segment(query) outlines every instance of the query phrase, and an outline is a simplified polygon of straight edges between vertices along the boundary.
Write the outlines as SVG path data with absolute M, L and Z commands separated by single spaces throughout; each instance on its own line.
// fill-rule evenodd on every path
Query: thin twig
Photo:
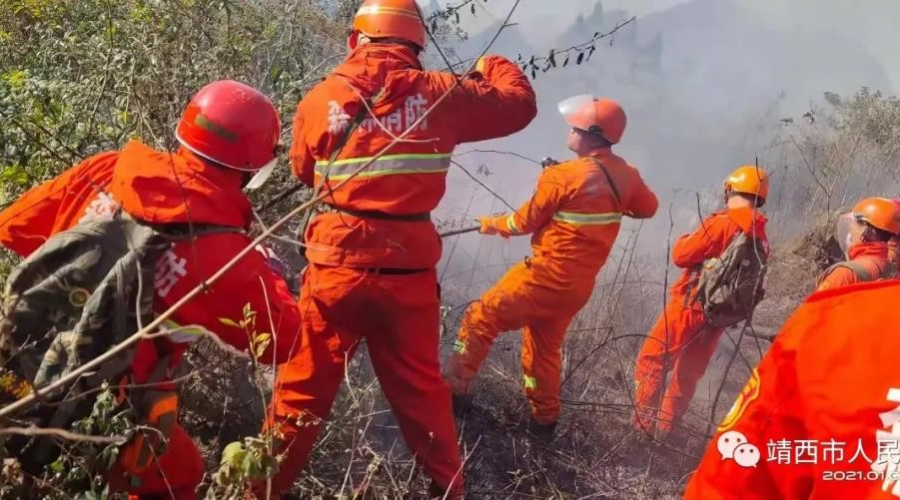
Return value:
M 451 160 L 451 163 L 459 168 L 469 177 L 481 187 L 504 204 L 508 208 L 514 212 L 516 211 L 516 208 L 514 207 L 498 194 L 482 182 L 459 163 L 454 160 Z
M 539 161 L 529 157 L 516 152 L 490 149 L 475 149 L 460 153 L 456 153 L 452 156 L 456 157 L 460 157 L 468 155 L 475 153 L 486 153 L 504 155 L 514 156 L 524 160 L 528 161 L 537 165 L 542 166 L 542 163 Z
M 109 0 L 106 0 L 107 28 L 109 46 L 107 51 L 105 63 L 104 73 L 102 78 L 99 92 L 89 117 L 85 135 L 83 140 L 89 140 L 92 134 L 95 123 L 95 118 L 101 103 L 106 92 L 109 81 L 113 50 L 115 49 L 114 38 L 113 34 L 114 30 L 112 16 L 112 8 Z
M 48 436 L 70 441 L 84 442 L 102 444 L 111 444 L 120 445 L 126 443 L 128 438 L 121 436 L 98 436 L 76 433 L 64 429 L 56 428 L 43 428 L 35 426 L 27 427 L 12 427 L 0 428 L 0 436 L 11 435 L 33 436 L 35 437 Z
M 145 327 L 99 356 L 72 371 L 67 375 L 24 398 L 18 400 L 0 409 L 0 417 L 8 416 L 33 404 L 40 398 L 70 383 L 89 371 L 112 359 L 158 328 L 176 312 L 220 279 L 259 244 L 290 219 L 310 209 L 328 197 L 330 193 L 348 184 L 420 125 L 460 84 L 462 80 L 458 80 L 443 93 L 414 123 L 371 158 L 329 190 L 302 204 L 280 219 L 231 259 L 209 278 L 194 288 Z M 487 52 L 508 24 L 509 19 L 521 0 L 517 0 L 511 9 L 506 20 L 483 50 L 482 55 Z

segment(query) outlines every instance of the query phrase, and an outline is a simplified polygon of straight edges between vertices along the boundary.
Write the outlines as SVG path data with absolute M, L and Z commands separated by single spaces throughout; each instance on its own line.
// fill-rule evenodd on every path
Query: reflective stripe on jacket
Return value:
M 399 45 L 365 44 L 353 51 L 344 63 L 305 96 L 295 113 L 291 159 L 294 172 L 305 184 L 333 188 L 362 167 L 362 171 L 345 185 L 328 193 L 327 204 L 361 213 L 370 212 L 400 216 L 432 212 L 444 194 L 446 174 L 454 147 L 459 144 L 505 136 L 523 129 L 536 115 L 535 96 L 530 84 L 516 64 L 495 55 L 481 59 L 475 72 L 460 79 L 448 73 L 425 71 L 411 49 Z M 313 263 L 336 266 L 420 269 L 434 266 L 440 258 L 441 244 L 432 222 L 358 218 L 338 211 L 315 216 L 306 231 L 307 256 Z M 369 166 L 364 165 L 408 128 L 413 128 L 402 140 Z M 355 122 L 359 124 L 349 135 L 330 167 L 329 160 Z M 445 98 L 428 115 L 424 113 L 446 94 Z M 365 97 L 371 112 L 361 100 Z
M 648 218 L 654 215 L 658 207 L 657 197 L 646 185 L 637 170 L 607 148 L 594 152 L 589 156 L 547 167 L 540 177 L 534 196 L 513 213 L 495 218 L 494 225 L 500 234 L 509 236 L 533 233 L 532 244 L 535 265 L 547 267 L 548 286 L 566 287 L 574 280 L 593 280 L 606 261 L 618 233 L 623 213 L 635 218 Z M 610 187 L 608 178 L 599 167 L 598 162 L 603 165 L 615 184 L 615 190 Z M 616 200 L 616 191 L 621 199 Z

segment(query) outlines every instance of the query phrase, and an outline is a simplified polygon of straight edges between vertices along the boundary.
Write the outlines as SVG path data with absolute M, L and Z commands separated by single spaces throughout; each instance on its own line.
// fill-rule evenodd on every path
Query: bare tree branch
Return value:
M 0 428 L 0 436 L 13 435 L 31 436 L 38 437 L 45 436 L 54 437 L 69 441 L 86 442 L 100 444 L 114 444 L 119 445 L 123 444 L 127 441 L 127 437 L 117 436 L 98 436 L 75 433 L 64 429 L 54 428 L 43 428 L 35 426 L 27 427 L 14 427 Z
M 67 375 L 29 395 L 0 409 L 0 417 L 8 416 L 33 404 L 40 398 L 70 383 L 87 372 L 110 360 L 162 326 L 172 315 L 218 280 L 256 247 L 290 219 L 310 209 L 328 197 L 332 191 L 338 190 L 353 180 L 419 126 L 460 84 L 462 80 L 458 80 L 450 87 L 411 125 L 376 154 L 329 190 L 323 192 L 313 199 L 299 206 L 277 221 L 210 277 L 185 295 L 168 309 L 159 315 L 148 325 L 106 352 L 72 371 Z M 508 24 L 509 20 L 521 0 L 517 0 L 511 8 L 505 21 L 491 40 L 484 48 L 481 55 L 487 52 Z M 474 69 L 474 62 L 469 71 Z

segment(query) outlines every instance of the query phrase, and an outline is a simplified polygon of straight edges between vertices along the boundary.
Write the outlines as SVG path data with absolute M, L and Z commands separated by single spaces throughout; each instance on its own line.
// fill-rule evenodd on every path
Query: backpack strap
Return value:
M 847 261 L 843 262 L 839 262 L 832 265 L 825 270 L 817 282 L 817 287 L 836 269 L 840 267 L 846 268 L 852 271 L 861 282 L 868 282 L 875 279 L 867 269 L 859 263 L 851 261 Z M 881 280 L 881 275 L 877 278 Z M 885 270 L 881 273 L 884 274 Z
M 361 125 L 364 120 L 369 108 L 374 105 L 374 101 L 381 94 L 380 90 L 373 99 L 365 98 L 353 119 L 336 144 L 329 157 L 328 162 L 324 170 L 323 181 L 321 185 L 313 187 L 312 199 L 318 196 L 321 189 L 328 188 L 328 181 L 331 167 L 355 130 Z M 303 216 L 300 223 L 297 228 L 295 234 L 296 239 L 300 241 L 304 241 L 306 230 L 316 210 L 310 209 Z M 302 252 L 305 257 L 305 247 L 303 247 Z
M 605 166 L 595 157 L 591 156 L 590 158 L 592 162 L 596 164 L 601 171 L 605 175 L 614 197 L 618 208 L 621 212 L 623 209 L 619 192 L 611 176 Z
M 875 280 L 880 280 L 893 279 L 896 273 L 896 269 L 894 261 L 890 259 L 888 259 Z
M 154 229 L 166 237 L 176 239 L 186 239 L 198 236 L 232 233 L 242 234 L 245 232 L 243 228 L 221 225 L 197 223 L 192 224 L 184 223 L 168 223 L 164 224 L 155 224 L 149 225 Z
M 887 264 L 882 271 L 880 279 L 893 279 L 898 272 L 897 262 L 893 260 L 889 260 Z
M 699 264 L 690 269 L 695 277 L 689 284 L 684 297 L 683 308 L 688 308 L 689 305 L 699 301 L 698 293 L 693 293 L 699 288 L 701 276 L 704 268 L 708 266 L 713 267 L 720 264 L 722 256 L 737 240 L 743 236 L 750 238 L 743 230 L 738 229 L 733 235 L 719 254 L 715 256 L 705 259 Z

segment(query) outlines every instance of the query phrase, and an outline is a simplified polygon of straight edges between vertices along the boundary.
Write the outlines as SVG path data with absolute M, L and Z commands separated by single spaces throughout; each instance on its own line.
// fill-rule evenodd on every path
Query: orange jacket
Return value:
M 866 243 L 859 243 L 850 247 L 849 252 L 850 261 L 860 265 L 866 269 L 874 281 L 887 271 L 889 263 L 888 256 L 888 244 L 881 242 L 868 242 Z M 817 291 L 821 291 L 837 287 L 846 286 L 863 281 L 854 271 L 847 267 L 839 266 L 821 278 Z
M 49 236 L 76 225 L 80 219 L 94 215 L 111 214 L 111 204 L 105 203 L 97 194 L 107 191 L 119 152 L 108 152 L 96 155 L 87 159 L 55 178 L 31 189 L 0 213 L 0 244 L 22 256 L 28 256 L 44 243 Z
M 682 235 L 674 244 L 672 250 L 672 260 L 675 265 L 685 269 L 679 279 L 672 287 L 672 296 L 682 297 L 690 293 L 692 297 L 696 291 L 695 286 L 699 277 L 699 266 L 707 259 L 720 256 L 738 233 L 742 231 L 761 240 L 768 253 L 769 249 L 765 227 L 767 220 L 759 211 L 748 207 L 735 209 L 725 209 L 714 213 L 704 220 L 693 233 Z
M 646 185 L 637 170 L 606 147 L 585 157 L 547 167 L 540 177 L 534 196 L 513 213 L 495 218 L 492 224 L 503 237 L 533 233 L 532 242 L 535 263 L 545 264 L 556 284 L 564 287 L 574 279 L 593 281 L 607 259 L 619 231 L 621 216 L 626 215 L 636 218 L 648 218 L 654 215 L 658 207 L 657 197 Z M 621 199 L 619 205 L 605 175 L 598 165 L 598 161 L 603 164 L 613 181 Z
M 686 489 L 685 499 L 856 499 L 893 498 L 900 495 L 897 439 L 900 426 L 900 375 L 895 357 L 900 350 L 900 336 L 890 334 L 890 325 L 900 324 L 900 284 L 892 280 L 859 284 L 815 293 L 787 321 L 723 421 Z M 756 467 L 742 467 L 732 459 L 723 459 L 717 449 L 721 432 L 740 432 L 759 451 L 760 459 Z
M 249 226 L 252 215 L 250 203 L 241 190 L 241 176 L 199 160 L 186 150 L 173 154 L 157 152 L 134 140 L 118 152 L 105 153 L 89 158 L 55 179 L 34 188 L 0 214 L 0 243 L 25 257 L 37 248 L 35 244 L 88 218 L 112 215 L 118 202 L 127 213 L 140 220 L 153 223 L 209 223 L 242 229 Z M 285 361 L 300 326 L 299 310 L 284 281 L 270 269 L 261 253 L 251 252 L 205 292 L 174 313 L 172 323 L 186 327 L 167 337 L 170 349 L 178 356 L 196 337 L 191 330 L 213 332 L 227 343 L 242 351 L 248 347 L 248 334 L 241 328 L 226 325 L 223 320 L 242 321 L 245 304 L 257 313 L 257 333 L 277 333 L 263 357 L 270 360 L 277 347 L 277 360 Z M 155 311 L 164 311 L 253 241 L 240 232 L 199 236 L 193 241 L 179 242 L 157 263 Z M 138 378 L 152 370 L 156 357 L 136 355 L 134 367 Z M 148 342 L 138 347 L 140 352 L 155 351 L 157 344 Z M 91 187 L 106 188 L 105 194 Z
M 295 175 L 307 185 L 321 186 L 327 177 L 329 186 L 334 186 L 380 151 L 426 113 L 424 112 L 456 84 L 457 78 L 448 73 L 424 71 L 411 49 L 397 45 L 364 44 L 349 54 L 348 59 L 301 100 L 294 119 L 291 158 Z M 457 144 L 505 136 L 523 129 L 536 115 L 535 94 L 518 66 L 502 57 L 490 56 L 479 61 L 477 72 L 468 75 L 408 136 L 348 184 L 328 196 L 327 203 L 347 210 L 378 212 L 392 216 L 424 215 L 433 210 L 445 192 L 445 179 L 453 149 Z M 306 231 L 307 256 L 311 262 L 323 265 L 419 269 L 433 267 L 440 258 L 441 242 L 430 220 L 407 221 L 368 217 L 360 218 L 344 213 L 324 213 L 314 218 Z M 329 158 L 357 116 L 365 118 L 347 140 L 331 167 L 327 168 Z M 363 106 L 360 95 L 370 100 L 377 121 Z

